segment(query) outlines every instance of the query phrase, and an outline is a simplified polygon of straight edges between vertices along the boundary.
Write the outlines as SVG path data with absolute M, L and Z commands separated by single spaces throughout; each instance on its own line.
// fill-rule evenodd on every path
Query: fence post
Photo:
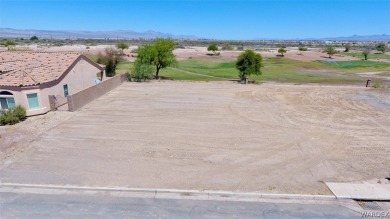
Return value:
M 67 96 L 68 106 L 68 111 L 73 112 L 74 110 L 73 102 L 72 95 L 68 95 L 70 96 Z
M 55 111 L 57 110 L 56 105 L 56 99 L 54 95 L 48 95 L 49 100 L 50 108 L 51 111 Z
M 369 83 L 371 80 L 369 78 L 366 83 L 366 87 L 368 87 Z

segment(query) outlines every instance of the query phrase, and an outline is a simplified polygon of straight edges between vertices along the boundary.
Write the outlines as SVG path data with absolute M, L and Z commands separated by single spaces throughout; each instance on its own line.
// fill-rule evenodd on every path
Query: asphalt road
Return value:
M 320 204 L 261 202 L 214 201 L 194 200 L 166 199 L 122 197 L 116 197 L 108 195 L 62 194 L 39 194 L 8 192 L 0 192 L 0 217 L 3 218 L 313 218 L 361 218 L 360 214 L 337 204 Z

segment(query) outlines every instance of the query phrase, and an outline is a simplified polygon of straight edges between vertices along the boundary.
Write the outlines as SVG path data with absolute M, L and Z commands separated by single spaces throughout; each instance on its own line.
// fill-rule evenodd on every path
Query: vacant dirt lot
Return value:
M 346 56 L 339 54 L 331 57 L 333 59 L 329 59 L 326 53 L 321 52 L 321 49 L 311 47 L 309 51 L 301 52 L 297 48 L 293 47 L 288 47 L 285 56 L 286 59 L 291 59 L 301 61 L 327 60 L 338 61 L 360 60 L 354 57 Z M 47 46 L 30 45 L 25 47 L 16 47 L 19 49 L 26 49 L 34 51 L 59 52 L 63 52 L 68 51 L 77 52 L 87 54 L 92 54 L 96 55 L 99 53 L 104 53 L 106 48 L 115 47 L 114 45 L 104 45 L 92 46 L 88 47 L 84 45 L 81 45 L 54 46 L 47 47 Z M 210 57 L 211 52 L 207 51 L 207 47 L 200 47 L 196 46 L 194 47 L 187 47 L 184 49 L 176 49 L 173 51 L 176 56 L 177 60 L 184 60 L 190 58 L 201 58 Z M 229 58 L 237 58 L 243 51 L 230 50 L 228 51 L 220 51 L 220 57 Z M 270 48 L 266 51 L 256 51 L 261 55 L 266 58 L 275 57 L 279 54 L 275 48 Z M 132 50 L 137 48 L 137 46 L 130 46 L 129 49 L 125 49 L 124 53 L 129 56 L 123 56 L 124 59 L 131 61 L 135 61 L 135 56 L 133 57 L 131 53 Z M 3 50 L 7 50 L 4 47 Z
M 359 60 L 354 57 L 345 56 L 341 55 L 332 56 L 332 59 L 329 59 L 327 54 L 320 51 L 320 49 L 311 48 L 310 51 L 301 52 L 296 48 L 287 48 L 287 53 L 284 54 L 284 58 L 302 61 L 328 60 L 336 61 L 340 61 Z M 208 57 L 211 52 L 207 51 L 207 47 L 189 47 L 185 49 L 175 49 L 174 53 L 179 60 L 183 60 L 190 58 L 201 58 Z M 236 59 L 243 51 L 238 51 L 233 50 L 229 51 L 220 51 L 220 57 L 225 57 L 232 58 Z M 271 48 L 267 51 L 255 51 L 260 54 L 266 58 L 275 57 L 279 54 L 275 48 Z
M 323 181 L 357 181 L 387 177 L 390 173 L 390 112 L 389 91 L 380 91 L 363 88 L 302 85 L 301 86 L 272 84 L 252 85 L 241 85 L 228 82 L 179 82 L 164 81 L 147 83 L 127 83 L 92 103 L 59 125 L 38 137 L 20 156 L 4 159 L 0 171 L 0 182 L 80 185 L 85 186 L 113 186 L 159 188 L 200 189 L 291 193 L 330 194 Z

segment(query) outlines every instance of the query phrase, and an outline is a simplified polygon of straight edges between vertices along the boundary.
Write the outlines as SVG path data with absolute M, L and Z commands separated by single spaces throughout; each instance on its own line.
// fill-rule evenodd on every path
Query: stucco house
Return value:
M 64 99 L 68 96 L 94 85 L 103 79 L 104 68 L 84 56 L 77 53 L 65 52 L 58 53 L 56 52 L 29 52 L 27 51 L 19 52 L 4 51 L 0 53 L 0 105 L 1 109 L 7 109 L 15 107 L 17 105 L 21 105 L 26 108 L 28 116 L 42 114 L 50 111 L 49 95 L 53 95 L 57 98 Z

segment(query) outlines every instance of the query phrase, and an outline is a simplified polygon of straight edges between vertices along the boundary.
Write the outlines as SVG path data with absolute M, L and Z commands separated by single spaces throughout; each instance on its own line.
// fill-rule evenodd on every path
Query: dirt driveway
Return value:
M 38 137 L 23 153 L 11 159 L 3 160 L 0 171 L 0 182 L 90 186 L 112 186 L 154 188 L 200 189 L 286 193 L 331 194 L 322 181 L 356 181 L 387 177 L 390 173 L 390 105 L 388 101 L 389 91 L 380 91 L 363 88 L 301 85 L 264 84 L 260 85 L 241 85 L 228 82 L 185 82 L 163 81 L 147 83 L 127 83 L 90 104 L 67 120 Z

